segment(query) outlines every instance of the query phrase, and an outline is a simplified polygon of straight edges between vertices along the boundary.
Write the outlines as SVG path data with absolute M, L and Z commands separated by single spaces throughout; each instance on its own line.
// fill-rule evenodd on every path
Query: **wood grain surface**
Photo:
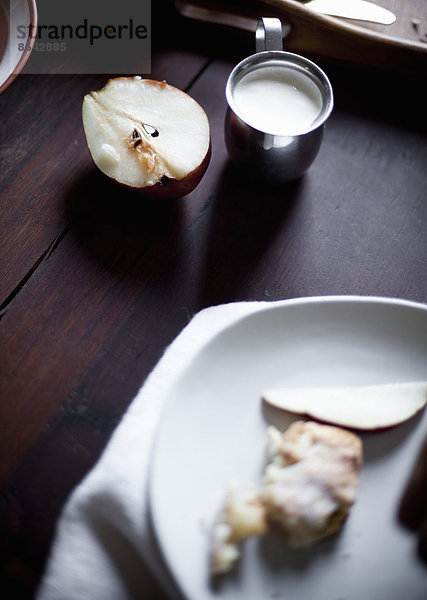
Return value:
M 109 76 L 21 76 L 0 97 L 1 132 L 0 163 L 0 475 L 0 549 L 2 561 L 2 584 L 11 586 L 11 599 L 32 598 L 46 559 L 58 514 L 70 492 L 96 461 L 125 410 L 168 344 L 200 309 L 218 303 L 242 300 L 271 300 L 328 294 L 367 294 L 427 301 L 427 151 L 425 93 L 419 77 L 321 61 L 334 87 L 335 105 L 318 158 L 303 179 L 277 189 L 256 181 L 229 165 L 223 141 L 226 78 L 237 61 L 253 51 L 253 38 L 245 32 L 195 22 L 178 16 L 169 2 L 164 4 L 162 18 L 153 12 L 153 76 L 186 90 L 205 108 L 211 124 L 213 153 L 210 167 L 198 188 L 184 199 L 166 203 L 147 202 L 107 180 L 95 169 L 86 146 L 81 123 L 81 105 L 84 93 L 101 87 Z M 164 599 L 154 582 L 144 598 Z

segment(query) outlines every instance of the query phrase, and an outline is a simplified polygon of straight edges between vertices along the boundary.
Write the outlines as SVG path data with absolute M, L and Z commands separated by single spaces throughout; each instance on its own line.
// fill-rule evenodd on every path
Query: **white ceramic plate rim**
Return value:
M 19 60 L 12 66 L 8 70 L 7 74 L 0 79 L 0 94 L 5 91 L 14 80 L 24 67 L 29 58 L 35 42 L 37 31 L 37 27 L 38 19 L 36 1 L 34 0 L 22 0 L 24 4 L 28 5 L 29 15 L 29 21 L 28 25 L 30 25 L 29 34 L 27 38 L 23 43 L 26 43 L 27 50 L 23 51 Z M 8 31 L 8 38 L 3 58 L 0 55 L 0 63 L 7 54 L 9 45 L 11 44 L 10 33 Z
M 306 305 L 333 305 L 342 306 L 354 304 L 355 307 L 369 304 L 377 307 L 390 306 L 423 311 L 423 320 L 427 315 L 427 306 L 421 303 L 407 300 L 374 296 L 322 296 L 293 299 L 268 304 L 260 303 L 260 308 L 254 313 L 240 318 L 230 326 L 220 331 L 198 354 L 183 373 L 176 387 L 179 397 L 179 391 L 200 356 L 215 345 L 225 332 L 245 327 L 245 322 L 250 323 L 254 316 L 267 312 L 287 310 L 287 307 Z M 240 596 L 238 588 L 234 588 L 223 595 L 208 587 L 196 596 L 188 584 L 188 572 L 185 576 L 180 572 L 179 563 L 168 548 L 167 533 L 162 523 L 164 515 L 158 509 L 159 489 L 159 477 L 158 450 L 162 443 L 162 431 L 165 419 L 167 419 L 171 404 L 176 398 L 175 392 L 168 400 L 154 448 L 154 456 L 150 480 L 150 501 L 154 528 L 166 561 L 178 584 L 190 600 L 201 600 L 207 598 L 244 598 L 249 600 L 248 594 Z M 287 599 L 288 595 L 282 597 Z M 265 597 L 269 597 L 267 593 Z

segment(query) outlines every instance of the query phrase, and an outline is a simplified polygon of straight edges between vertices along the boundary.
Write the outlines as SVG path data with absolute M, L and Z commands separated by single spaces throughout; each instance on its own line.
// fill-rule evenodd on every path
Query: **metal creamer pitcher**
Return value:
M 325 124 L 333 108 L 333 94 L 332 87 L 326 75 L 315 63 L 299 55 L 283 51 L 281 21 L 276 18 L 261 18 L 258 22 L 256 33 L 256 53 L 242 60 L 231 72 L 226 87 L 226 96 L 228 104 L 224 130 L 226 147 L 232 162 L 247 168 L 252 175 L 273 184 L 285 183 L 301 176 L 310 166 L 316 157 L 320 148 Z M 293 85 L 294 80 L 312 94 L 318 104 L 314 118 L 298 126 L 294 123 L 289 104 L 285 101 L 280 105 L 276 124 L 273 114 L 267 114 L 269 110 L 269 99 L 255 107 L 259 117 L 249 116 L 239 98 L 241 86 L 251 79 L 260 79 L 270 72 L 288 78 L 290 82 L 290 99 L 298 86 Z M 281 122 L 287 119 L 290 123 L 290 132 Z M 281 85 L 276 80 L 273 85 Z

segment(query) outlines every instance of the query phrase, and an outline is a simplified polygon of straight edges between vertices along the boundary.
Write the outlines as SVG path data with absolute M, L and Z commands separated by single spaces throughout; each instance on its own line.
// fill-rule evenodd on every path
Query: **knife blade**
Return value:
M 371 2 L 364 0 L 308 0 L 307 2 L 303 2 L 305 7 L 321 14 L 333 16 L 382 24 L 389 25 L 396 21 L 396 15 L 388 10 Z

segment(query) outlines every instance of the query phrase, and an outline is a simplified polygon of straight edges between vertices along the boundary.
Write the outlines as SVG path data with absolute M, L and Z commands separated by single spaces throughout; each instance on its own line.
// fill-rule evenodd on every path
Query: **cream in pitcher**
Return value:
M 277 66 L 269 66 L 251 71 L 238 82 L 234 91 L 234 100 L 240 113 L 248 124 L 257 129 L 268 133 L 280 135 L 295 135 L 307 131 L 321 111 L 322 107 L 322 97 L 317 85 L 303 74 L 285 67 Z

